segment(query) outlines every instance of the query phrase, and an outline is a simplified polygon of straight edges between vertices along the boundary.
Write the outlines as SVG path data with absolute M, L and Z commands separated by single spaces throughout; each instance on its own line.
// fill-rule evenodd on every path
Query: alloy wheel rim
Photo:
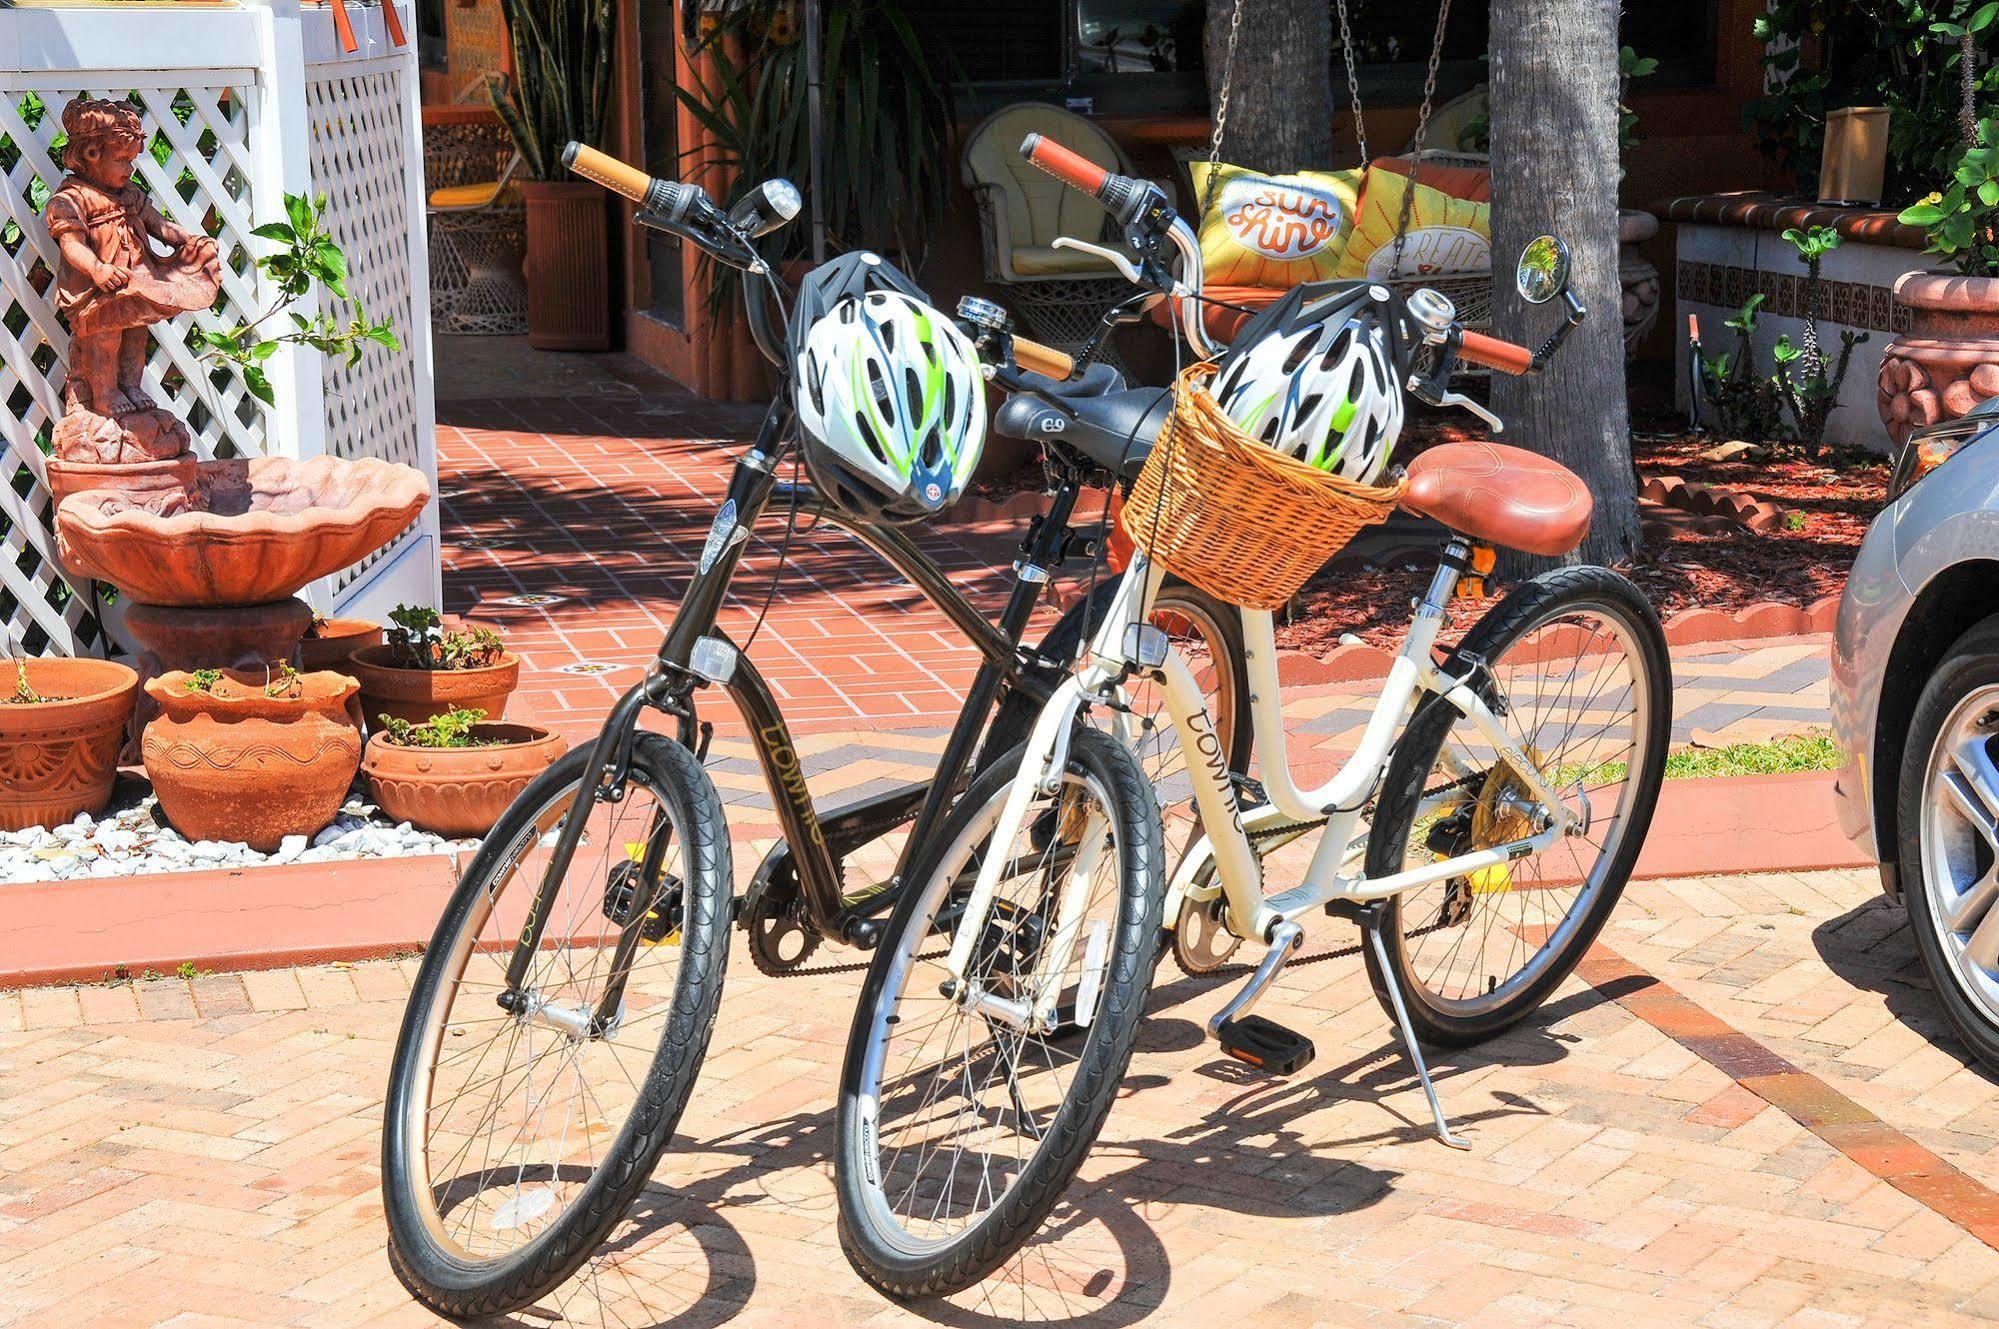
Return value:
M 1999 1024 L 1999 908 L 1999 797 L 1999 760 L 1995 760 L 1995 735 L 1999 735 L 1999 685 L 1988 685 L 1965 696 L 1947 717 L 1930 752 L 1925 775 L 1920 833 L 1924 906 L 1951 976 L 1959 990 L 1986 1019 Z

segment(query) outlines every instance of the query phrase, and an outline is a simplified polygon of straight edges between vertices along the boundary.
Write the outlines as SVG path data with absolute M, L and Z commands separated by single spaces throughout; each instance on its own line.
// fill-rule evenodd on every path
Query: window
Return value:
M 1203 0 L 1077 0 L 1078 66 L 1083 74 L 1165 73 L 1203 68 L 1202 48 L 1206 6 Z
M 1205 54 L 1206 0 L 902 0 L 912 23 L 933 48 L 954 58 L 977 103 L 996 105 L 1022 95 L 1087 99 L 1098 113 L 1190 114 L 1206 112 Z M 1437 0 L 1348 0 L 1362 98 L 1370 105 L 1413 105 L 1420 97 L 1435 33 Z M 1650 86 L 1685 86 L 1713 82 L 1720 0 L 1687 0 L 1678 4 L 1626 4 L 1621 24 L 1622 42 L 1661 62 Z M 1485 81 L 1489 31 L 1488 7 L 1479 0 L 1454 0 L 1446 27 L 1437 94 L 1442 101 Z M 1344 104 L 1343 55 L 1333 8 L 1328 60 L 1337 98 Z

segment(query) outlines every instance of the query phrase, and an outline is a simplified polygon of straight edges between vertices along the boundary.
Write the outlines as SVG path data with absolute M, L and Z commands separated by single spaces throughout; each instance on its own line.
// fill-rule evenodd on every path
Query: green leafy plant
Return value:
M 900 252 L 912 268 L 921 268 L 948 202 L 955 156 L 951 149 L 953 64 L 926 49 L 896 0 L 828 0 L 824 16 L 824 60 L 821 84 L 825 156 L 819 202 L 835 247 Z M 744 185 L 779 176 L 806 188 L 811 178 L 805 48 L 787 22 L 784 0 L 744 0 L 703 37 L 701 51 L 713 58 L 714 77 L 676 90 L 682 103 L 716 139 Z M 809 252 L 809 227 L 788 226 L 773 237 L 776 258 L 792 258 Z M 720 304 L 734 298 L 733 274 L 711 267 L 713 299 Z
M 386 637 L 394 667 L 427 670 L 464 670 L 501 664 L 505 651 L 503 640 L 489 628 L 475 628 L 468 631 L 445 631 L 437 611 L 424 606 L 399 605 L 389 616 L 392 626 Z
M 385 714 L 379 717 L 384 739 L 393 745 L 434 749 L 459 749 L 502 745 L 500 740 L 475 736 L 474 729 L 487 718 L 485 710 L 454 708 L 419 724 Z
M 214 696 L 216 687 L 222 682 L 224 675 L 222 670 L 213 668 L 205 668 L 192 671 L 181 687 L 184 695 L 191 695 L 197 692 Z
M 265 696 L 272 698 L 295 698 L 303 693 L 302 674 L 287 661 L 280 661 L 268 671 L 270 675 L 264 687 Z
M 28 679 L 25 657 L 17 657 L 15 661 L 15 679 L 12 693 L 0 698 L 0 704 L 10 704 L 25 705 L 38 704 L 50 700 L 37 692 Z
M 1750 297 L 1735 315 L 1724 323 L 1736 336 L 1734 350 L 1702 356 L 1701 383 L 1704 395 L 1714 409 L 1718 428 L 1729 437 L 1763 442 L 1774 437 L 1780 421 L 1781 401 L 1775 383 L 1757 370 L 1754 336 L 1766 296 L 1760 293 Z
M 1850 365 L 1854 348 L 1868 340 L 1868 333 L 1845 329 L 1840 334 L 1841 347 L 1836 359 L 1828 358 L 1820 341 L 1818 323 L 1823 293 L 1821 270 L 1824 256 L 1841 245 L 1841 236 L 1831 227 L 1786 230 L 1784 236 L 1807 266 L 1806 305 L 1801 345 L 1794 345 L 1787 334 L 1780 336 L 1773 350 L 1774 379 L 1779 395 L 1790 411 L 1799 442 L 1811 457 L 1824 452 L 1824 433 Z
M 1657 58 L 1639 56 L 1633 48 L 1627 45 L 1620 48 L 1618 60 L 1619 80 L 1619 146 L 1621 151 L 1627 151 L 1637 143 L 1636 128 L 1638 118 L 1628 105 L 1630 86 L 1634 81 L 1651 76 L 1660 67 Z
M 560 155 L 569 141 L 601 145 L 610 98 L 616 25 L 612 0 L 501 0 L 500 7 L 512 44 L 513 75 L 488 74 L 487 91 L 531 178 L 545 182 L 565 178 Z
M 1962 107 L 1999 96 L 1999 65 L 1984 59 L 1983 50 L 1999 31 L 1999 9 L 1989 0 L 1771 0 L 1753 24 L 1768 92 L 1744 107 L 1744 121 L 1765 154 L 1794 176 L 1802 190 L 1814 188 L 1828 113 L 1847 106 L 1884 106 L 1890 109 L 1887 198 L 1902 204 L 1914 198 L 1939 176 L 1966 139 Z
M 1967 275 L 1999 276 L 1999 119 L 1985 118 L 1974 127 L 1973 141 L 1962 149 L 1952 163 L 1946 188 L 1901 211 L 1900 221 L 1925 228 L 1930 253 L 1946 259 Z
M 323 223 L 327 199 L 285 194 L 286 220 L 256 226 L 252 234 L 280 246 L 256 261 L 275 289 L 272 304 L 253 321 L 220 330 L 194 329 L 189 340 L 205 358 L 234 364 L 252 395 L 269 406 L 276 403 L 264 366 L 283 344 L 300 344 L 353 365 L 369 343 L 397 352 L 401 349 L 389 317 L 371 320 L 347 291 L 348 264 L 345 255 Z M 317 308 L 309 317 L 293 308 L 312 293 L 315 283 L 346 306 L 344 318 Z M 288 316 L 292 329 L 271 337 L 262 329 L 281 313 Z

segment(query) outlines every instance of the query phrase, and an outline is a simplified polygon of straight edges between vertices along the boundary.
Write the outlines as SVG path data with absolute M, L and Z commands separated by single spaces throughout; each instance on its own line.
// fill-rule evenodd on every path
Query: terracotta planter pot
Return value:
M 1987 398 L 1999 395 L 1999 279 L 1968 277 L 1950 273 L 1910 272 L 1896 281 L 1894 301 L 1909 312 L 1909 326 L 1885 350 L 1878 379 L 1878 406 L 1883 423 L 1898 447 L 1916 428 L 1964 415 Z
M 498 665 L 466 670 L 419 670 L 394 667 L 389 645 L 362 647 L 350 656 L 349 669 L 360 682 L 360 699 L 368 726 L 377 726 L 383 714 L 418 724 L 454 708 L 483 710 L 489 722 L 503 719 L 509 696 L 518 687 L 520 662 L 512 652 L 506 652 Z
M 316 630 L 309 630 L 300 644 L 300 668 L 306 671 L 333 670 L 345 671 L 354 652 L 365 647 L 381 644 L 383 637 L 383 625 L 371 621 L 352 619 L 332 619 L 321 622 Z
M 246 843 L 260 852 L 275 851 L 286 836 L 314 834 L 332 822 L 358 769 L 363 742 L 346 709 L 359 687 L 349 675 L 328 672 L 304 674 L 297 697 L 268 698 L 263 673 L 230 671 L 212 693 L 186 690 L 190 674 L 174 671 L 147 682 L 146 691 L 163 713 L 145 726 L 141 744 L 145 768 L 169 822 L 186 838 Z
M 606 350 L 611 346 L 611 306 L 608 275 L 607 194 L 601 187 L 586 181 L 527 181 L 522 184 L 526 223 L 525 277 L 527 288 L 529 345 L 538 349 L 580 351 Z
M 482 723 L 473 730 L 475 738 L 500 741 L 498 746 L 438 749 L 393 744 L 381 733 L 369 739 L 363 764 L 372 796 L 387 817 L 448 837 L 482 836 L 489 831 L 510 803 L 538 776 L 566 751 L 567 742 L 545 729 L 530 725 Z
M 138 696 L 139 676 L 130 668 L 113 662 L 82 659 L 36 659 L 26 662 L 30 687 L 51 700 L 29 704 L 0 704 L 0 830 L 14 831 L 66 823 L 81 812 L 99 813 L 108 805 L 128 720 Z M 14 660 L 0 660 L 0 695 L 12 696 L 16 678 Z

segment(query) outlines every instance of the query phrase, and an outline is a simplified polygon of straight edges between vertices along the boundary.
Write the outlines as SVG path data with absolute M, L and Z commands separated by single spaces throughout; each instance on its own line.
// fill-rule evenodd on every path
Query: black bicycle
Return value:
M 795 973 L 823 942 L 872 949 L 914 866 L 909 861 L 977 771 L 1021 742 L 1107 604 L 1117 578 L 1105 577 L 1031 649 L 1021 642 L 1053 571 L 1102 554 L 1103 536 L 1076 527 L 1076 503 L 1086 485 L 1122 486 L 1134 478 L 1171 406 L 1166 389 L 1130 389 L 1104 365 L 1072 377 L 1068 357 L 1013 336 L 1003 310 L 968 300 L 959 313 L 992 382 L 1010 394 L 994 430 L 1041 443 L 1050 505 L 1022 537 L 1011 590 L 995 622 L 986 619 L 900 527 L 848 517 L 779 472 L 792 446 L 793 408 L 784 345 L 785 295 L 755 245 L 797 212 L 797 192 L 781 180 L 756 187 L 724 215 L 698 187 L 656 179 L 574 144 L 565 164 L 640 203 L 639 223 L 682 238 L 744 274 L 753 339 L 778 369 L 781 384 L 752 447 L 739 458 L 682 603 L 646 677 L 615 704 L 595 742 L 558 762 L 523 793 L 486 838 L 445 910 L 416 978 L 395 1051 L 385 1110 L 383 1182 L 391 1264 L 414 1296 L 454 1318 L 499 1314 L 536 1302 L 571 1276 L 610 1233 L 652 1173 L 689 1097 L 715 1025 L 734 917 L 763 973 Z M 933 778 L 825 810 L 813 804 L 783 712 L 757 666 L 716 624 L 753 529 L 775 503 L 788 511 L 787 534 L 806 515 L 840 524 L 913 585 L 978 649 L 980 664 Z M 699 694 L 712 685 L 727 693 L 749 730 L 784 835 L 736 900 L 726 811 L 702 764 L 713 727 L 698 715 Z M 1234 770 L 1248 766 L 1247 683 L 1235 616 L 1201 591 L 1176 584 L 1161 594 L 1154 616 L 1205 669 L 1213 714 Z M 1159 698 L 1141 690 L 1120 719 L 1170 803 L 1180 759 Z M 903 826 L 911 828 L 885 877 L 849 883 L 858 852 Z M 844 265 L 886 267 L 875 255 L 846 254 L 807 279 L 838 282 Z M 648 711 L 663 718 L 664 733 L 641 724 Z

